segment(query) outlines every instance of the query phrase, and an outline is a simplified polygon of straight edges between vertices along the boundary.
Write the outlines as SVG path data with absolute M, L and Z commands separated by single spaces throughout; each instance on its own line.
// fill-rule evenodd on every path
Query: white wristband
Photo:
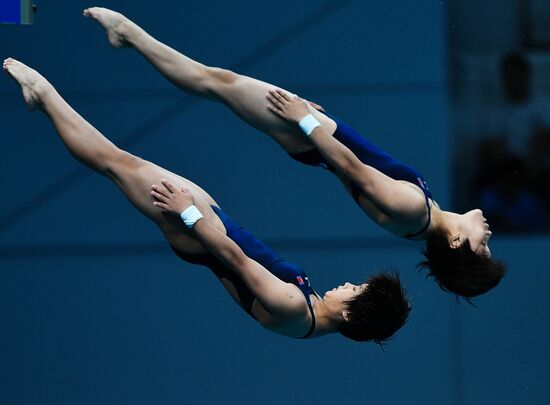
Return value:
M 303 118 L 299 121 L 299 125 L 303 132 L 308 136 L 310 136 L 313 130 L 318 127 L 322 125 L 320 123 L 312 114 L 308 114 Z
M 202 218 L 204 217 L 195 205 L 191 205 L 180 214 L 180 216 L 187 227 L 192 228 L 196 222 Z

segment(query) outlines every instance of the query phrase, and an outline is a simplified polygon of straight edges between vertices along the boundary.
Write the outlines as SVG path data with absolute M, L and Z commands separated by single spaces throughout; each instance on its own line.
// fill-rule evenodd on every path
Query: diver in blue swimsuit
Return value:
M 434 201 L 422 176 L 413 168 L 400 162 L 365 139 L 350 127 L 324 113 L 318 105 L 295 98 L 293 94 L 273 85 L 220 68 L 205 66 L 160 42 L 122 14 L 103 8 L 95 7 L 84 10 L 84 15 L 95 20 L 107 31 L 109 42 L 115 47 L 131 47 L 140 53 L 167 79 L 184 91 L 223 103 L 249 124 L 268 135 L 295 159 L 305 163 L 324 166 L 336 174 L 362 210 L 378 225 L 400 237 L 426 241 L 424 252 L 426 259 L 419 266 L 429 268 L 429 273 L 444 290 L 469 298 L 486 292 L 497 285 L 505 273 L 504 263 L 492 259 L 488 244 L 491 233 L 481 210 L 474 210 L 461 214 L 442 210 Z M 304 135 L 297 123 L 310 116 L 304 123 L 318 122 L 319 126 L 309 127 L 309 136 Z
M 209 194 L 191 181 L 119 149 L 68 105 L 52 85 L 36 71 L 9 57 L 4 61 L 3 68 L 20 86 L 29 109 L 39 109 L 50 119 L 61 140 L 71 154 L 82 163 L 113 181 L 136 208 L 156 224 L 174 251 L 187 262 L 208 266 L 219 279 L 233 299 L 260 324 L 271 331 L 293 338 L 311 338 L 339 332 L 344 336 L 357 341 L 371 341 L 381 344 L 390 338 L 406 321 L 410 308 L 397 274 L 382 274 L 371 276 L 365 283 L 357 285 L 346 283 L 320 297 L 312 289 L 307 275 L 295 265 L 284 260 L 243 228 L 234 223 L 219 207 Z M 205 290 L 204 297 L 208 298 L 210 292 Z
M 280 89 L 271 89 L 267 97 L 270 103 L 269 110 L 291 124 L 299 127 L 316 148 L 307 151 L 289 154 L 292 158 L 305 164 L 324 167 L 338 176 L 362 210 L 382 227 L 404 238 L 427 241 L 423 253 L 428 259 L 418 265 L 429 269 L 429 275 L 435 278 L 442 289 L 463 296 L 467 299 L 486 292 L 497 285 L 505 273 L 505 266 L 502 262 L 491 259 L 488 241 L 492 234 L 481 210 L 472 210 L 462 215 L 441 210 L 434 200 L 424 177 L 417 169 L 398 160 L 369 141 L 348 125 L 307 101 Z

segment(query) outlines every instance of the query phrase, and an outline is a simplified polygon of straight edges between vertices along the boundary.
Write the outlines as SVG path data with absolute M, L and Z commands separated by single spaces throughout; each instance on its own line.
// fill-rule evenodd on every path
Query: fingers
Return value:
M 152 194 L 154 190 L 154 192 L 163 196 L 168 199 L 169 193 L 164 187 L 162 187 L 159 186 L 155 184 L 151 186 L 151 192 Z
M 318 104 L 313 102 L 309 102 L 309 106 L 310 105 L 317 110 L 323 112 L 325 112 L 325 110 L 322 106 Z
M 267 96 L 268 101 L 277 109 L 281 111 L 283 110 L 284 106 L 283 102 L 277 98 L 276 93 L 270 91 L 270 92 Z
M 162 183 L 164 187 L 161 187 L 155 184 L 152 185 L 151 188 L 153 190 L 157 193 L 162 195 L 166 197 L 166 198 L 170 198 L 170 195 L 176 193 L 177 191 L 175 187 L 175 186 L 165 179 L 162 179 L 161 182 Z M 186 187 L 182 186 L 180 189 L 181 192 L 185 194 L 185 193 L 189 193 L 189 191 Z
M 163 194 L 156 189 L 154 185 L 153 188 L 150 193 L 156 201 L 157 202 L 165 203 L 169 202 L 169 197 Z
M 291 99 L 287 97 L 285 93 L 278 89 L 274 89 L 276 90 L 270 90 L 269 95 L 274 99 L 282 106 L 286 105 L 287 104 L 291 101 Z
M 284 118 L 282 111 L 271 105 L 268 105 L 267 108 L 270 111 L 280 117 Z
M 175 188 L 168 180 L 164 179 L 161 180 L 162 183 L 165 187 L 170 193 L 174 193 L 175 192 Z
M 159 208 L 163 211 L 168 211 L 168 207 L 167 204 L 161 202 L 155 201 L 154 200 L 153 205 Z
M 280 89 L 278 89 L 277 88 L 276 93 L 280 98 L 281 99 L 286 101 L 290 101 L 292 100 L 290 96 L 285 92 Z M 299 96 L 295 95 L 293 96 L 297 97 Z

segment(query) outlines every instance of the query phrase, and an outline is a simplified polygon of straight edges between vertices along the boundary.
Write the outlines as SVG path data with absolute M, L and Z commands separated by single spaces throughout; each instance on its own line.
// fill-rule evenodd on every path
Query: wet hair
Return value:
M 502 262 L 477 254 L 472 250 L 468 239 L 458 248 L 452 248 L 449 244 L 447 237 L 442 233 L 435 233 L 428 238 L 425 247 L 422 251 L 427 260 L 418 263 L 418 269 L 428 269 L 427 277 L 433 277 L 442 290 L 464 297 L 471 304 L 470 298 L 483 294 L 497 286 L 506 273 L 506 265 Z
M 391 339 L 395 333 L 399 329 L 406 323 L 411 307 L 406 297 L 404 288 L 401 284 L 398 273 L 395 271 L 380 273 L 367 279 L 368 286 L 363 292 L 346 302 L 349 320 L 342 323 L 339 327 L 339 332 L 344 336 L 356 341 L 371 341 L 382 345 Z

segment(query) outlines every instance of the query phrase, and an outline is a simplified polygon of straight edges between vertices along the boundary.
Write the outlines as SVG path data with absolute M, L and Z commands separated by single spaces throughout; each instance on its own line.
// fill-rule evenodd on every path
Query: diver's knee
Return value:
M 207 72 L 205 84 L 206 90 L 209 93 L 214 96 L 221 96 L 226 90 L 234 85 L 240 75 L 230 70 L 214 67 L 210 67 Z
M 105 159 L 105 163 L 101 171 L 108 177 L 115 179 L 119 177 L 121 173 L 129 171 L 134 171 L 140 168 L 145 162 L 144 160 L 130 153 L 120 149 L 115 150 L 109 158 L 110 159 Z

